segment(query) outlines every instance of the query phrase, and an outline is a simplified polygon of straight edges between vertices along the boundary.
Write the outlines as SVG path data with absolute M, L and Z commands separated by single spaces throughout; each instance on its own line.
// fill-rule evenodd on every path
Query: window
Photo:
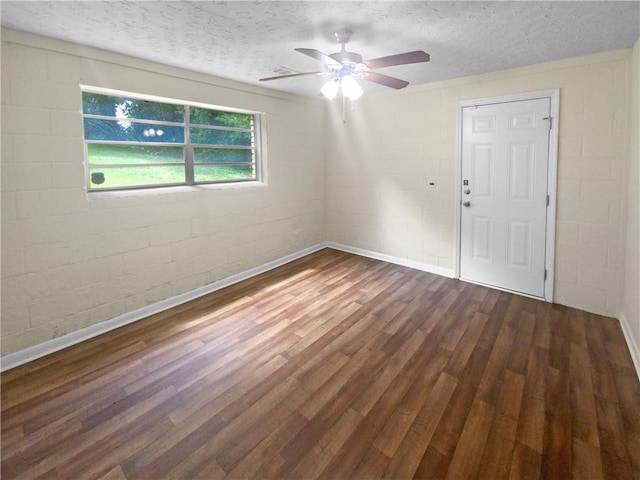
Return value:
M 116 190 L 171 186 L 254 181 L 260 181 L 259 134 L 259 115 L 255 113 L 225 110 L 195 104 L 150 100 L 132 95 L 116 93 L 112 94 L 82 89 L 84 133 L 87 161 L 88 191 Z

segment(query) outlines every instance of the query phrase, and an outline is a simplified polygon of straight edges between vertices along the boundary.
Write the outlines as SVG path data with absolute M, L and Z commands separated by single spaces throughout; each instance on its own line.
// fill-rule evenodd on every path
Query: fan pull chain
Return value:
M 342 95 L 342 120 L 345 125 L 346 123 L 346 99 L 345 95 Z

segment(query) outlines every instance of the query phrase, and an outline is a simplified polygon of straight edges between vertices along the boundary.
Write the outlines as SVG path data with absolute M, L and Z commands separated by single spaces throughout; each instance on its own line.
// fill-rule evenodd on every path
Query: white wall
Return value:
M 347 114 L 347 124 L 342 124 L 340 102 L 333 102 L 328 117 L 324 103 L 6 29 L 2 33 L 2 355 L 6 355 L 205 285 L 327 240 L 449 270 L 453 268 L 454 242 L 455 111 L 456 101 L 555 88 L 561 88 L 561 108 L 555 301 L 594 312 L 625 317 L 627 330 L 640 343 L 638 276 L 638 183 L 638 43 L 633 49 L 606 53 L 363 96 Z M 86 195 L 79 83 L 265 112 L 268 119 L 268 186 L 92 199 Z M 437 178 L 436 191 L 425 189 L 427 177 Z M 628 107 L 632 94 L 634 109 Z
M 92 49 L 7 30 L 2 31 L 2 355 L 6 355 L 117 316 L 277 259 L 324 241 L 324 105 L 319 102 Z M 80 84 L 89 85 L 263 112 L 267 115 L 268 143 L 268 186 L 232 188 L 209 188 L 197 191 L 95 199 L 87 196 L 85 183 Z
M 555 288 L 555 302 L 611 316 L 619 314 L 619 278 L 623 275 L 621 221 L 628 124 L 629 49 L 413 87 L 363 96 L 347 114 L 347 123 L 343 125 L 340 110 L 334 110 L 328 132 L 327 171 L 327 235 L 331 241 L 448 269 L 454 268 L 455 195 L 454 190 L 455 160 L 456 106 L 458 101 L 557 88 L 561 88 Z M 433 191 L 426 188 L 427 177 L 437 178 L 437 189 Z
M 629 160 L 627 175 L 627 206 L 625 214 L 625 225 L 626 229 L 624 259 L 625 270 L 623 275 L 622 290 L 623 296 L 620 316 L 624 324 L 632 351 L 635 355 L 636 366 L 640 372 L 640 232 L 640 198 L 639 194 L 640 186 L 640 47 L 640 39 L 635 44 L 632 54 L 631 83 L 630 141 Z

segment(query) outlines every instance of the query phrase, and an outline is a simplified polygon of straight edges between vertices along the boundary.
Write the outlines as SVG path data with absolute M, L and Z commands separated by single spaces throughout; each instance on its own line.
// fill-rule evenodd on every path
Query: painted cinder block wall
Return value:
M 628 152 L 631 49 L 617 51 L 411 87 L 398 91 L 388 91 L 364 96 L 348 110 L 345 125 L 340 108 L 333 109 L 328 130 L 332 138 L 327 147 L 327 232 L 328 240 L 453 271 L 455 242 L 456 106 L 458 101 L 560 88 L 560 109 L 555 280 L 554 300 L 559 303 L 610 316 L 618 316 L 620 302 L 619 279 L 624 275 L 622 243 L 622 221 Z M 427 188 L 427 178 L 436 178 L 436 190 Z
M 180 294 L 299 251 L 324 241 L 324 105 L 318 100 L 298 97 L 6 29 L 2 34 L 2 346 L 3 356 Z M 85 182 L 80 84 L 264 112 L 268 119 L 268 187 L 208 188 L 188 192 L 88 198 Z
M 627 201 L 625 212 L 625 246 L 624 259 L 625 271 L 621 281 L 622 301 L 620 319 L 629 328 L 631 348 L 640 356 L 640 193 L 640 38 L 633 47 L 631 65 L 630 134 L 629 151 L 629 162 L 626 175 L 627 179 L 626 197 Z M 640 370 L 640 365 L 635 366 Z
M 624 267 L 637 249 L 637 180 L 625 180 L 639 160 L 631 145 L 637 145 L 637 113 L 628 107 L 632 96 L 637 104 L 638 45 L 633 49 L 596 55 L 368 95 L 357 101 L 343 125 L 338 102 L 329 105 L 329 117 L 323 103 L 13 31 L 3 31 L 2 71 L 2 356 L 120 315 L 327 240 L 411 260 L 447 271 L 453 267 L 455 144 L 455 104 L 460 100 L 561 87 L 561 103 L 556 280 L 556 301 L 606 315 L 625 315 L 632 327 L 637 326 L 638 273 Z M 269 186 L 88 200 L 85 189 L 79 83 L 261 111 L 268 114 Z M 436 191 L 425 189 L 426 177 L 436 177 Z M 631 328 L 638 344 L 640 328 Z

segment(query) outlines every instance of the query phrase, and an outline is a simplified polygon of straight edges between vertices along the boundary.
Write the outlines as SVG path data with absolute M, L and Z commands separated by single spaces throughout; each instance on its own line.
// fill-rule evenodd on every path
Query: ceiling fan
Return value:
M 373 70 L 386 67 L 415 63 L 426 62 L 430 60 L 429 54 L 420 50 L 363 61 L 361 55 L 353 52 L 347 52 L 345 47 L 353 32 L 347 29 L 340 29 L 333 33 L 336 39 L 341 45 L 341 51 L 328 55 L 314 49 L 300 48 L 294 49 L 319 61 L 324 65 L 325 70 L 290 74 L 259 79 L 259 81 L 268 81 L 296 77 L 314 75 L 332 75 L 332 79 L 321 88 L 321 93 L 331 100 L 341 87 L 344 95 L 354 100 L 360 97 L 363 91 L 354 78 L 376 83 L 390 88 L 399 89 L 406 87 L 409 82 L 375 72 Z

